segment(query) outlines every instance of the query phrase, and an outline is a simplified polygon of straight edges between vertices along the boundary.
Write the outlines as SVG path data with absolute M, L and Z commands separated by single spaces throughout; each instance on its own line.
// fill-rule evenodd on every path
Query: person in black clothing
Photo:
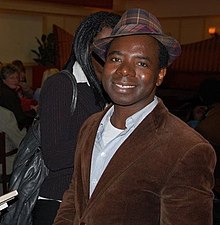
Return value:
M 44 161 L 49 170 L 49 174 L 44 181 L 40 189 L 40 195 L 33 211 L 33 225 L 51 225 L 55 217 L 61 201 L 64 192 L 69 186 L 71 179 L 74 165 L 73 160 L 78 132 L 83 122 L 92 114 L 103 109 L 108 101 L 103 91 L 98 78 L 102 74 L 103 64 L 96 55 L 92 55 L 92 44 L 95 39 L 103 38 L 111 33 L 112 29 L 120 19 L 119 15 L 113 13 L 100 11 L 90 15 L 82 21 L 75 33 L 70 57 L 64 67 L 75 77 L 77 84 L 77 102 L 73 115 L 71 115 L 70 108 L 71 102 L 73 95 L 73 87 L 69 78 L 60 72 L 47 79 L 42 87 L 39 105 L 39 112 L 41 124 L 41 135 L 42 153 Z
M 4 107 L 13 112 L 17 121 L 19 129 L 27 128 L 31 125 L 36 113 L 34 109 L 31 110 L 27 112 L 23 112 L 21 102 L 17 92 L 17 88 L 19 87 L 19 74 L 18 70 L 15 66 L 11 64 L 7 64 L 1 68 L 0 77 L 1 75 L 0 88 L 0 104 L 3 108 Z

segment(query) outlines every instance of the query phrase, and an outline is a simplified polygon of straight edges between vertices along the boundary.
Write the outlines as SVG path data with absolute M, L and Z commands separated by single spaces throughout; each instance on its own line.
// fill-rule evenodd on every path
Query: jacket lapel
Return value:
M 94 119 L 93 123 L 88 127 L 87 126 L 87 131 L 90 131 L 85 135 L 83 135 L 83 139 L 85 140 L 84 145 L 81 146 L 82 151 L 81 158 L 82 176 L 83 188 L 85 188 L 84 194 L 85 192 L 86 194 L 85 198 L 87 202 L 89 199 L 90 178 L 90 172 L 91 162 L 93 147 L 96 135 L 97 130 L 100 122 L 104 114 L 101 114 L 102 116 Z

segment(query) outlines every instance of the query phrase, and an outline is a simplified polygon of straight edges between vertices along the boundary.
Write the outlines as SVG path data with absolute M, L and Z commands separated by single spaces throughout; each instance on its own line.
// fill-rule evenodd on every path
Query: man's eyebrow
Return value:
M 138 55 L 135 57 L 142 60 L 146 60 L 150 62 L 152 61 L 150 57 L 146 56 L 142 56 Z
M 135 58 L 142 60 L 145 60 L 149 62 L 152 62 L 151 58 L 147 56 L 140 55 L 136 55 Z M 108 57 L 109 56 L 116 54 L 119 55 L 123 55 L 122 52 L 115 50 L 111 51 L 108 53 Z
M 114 50 L 109 52 L 108 51 L 108 56 L 111 55 L 115 54 L 119 55 L 123 55 L 122 54 L 120 51 Z
M 141 60 L 145 60 L 147 62 L 151 64 L 153 63 L 152 60 L 152 58 L 148 56 L 139 56 L 138 58 Z

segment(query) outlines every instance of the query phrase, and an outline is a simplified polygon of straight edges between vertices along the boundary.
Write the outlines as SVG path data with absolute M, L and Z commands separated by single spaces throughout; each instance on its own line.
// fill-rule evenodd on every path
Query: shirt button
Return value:
M 106 153 L 105 152 L 101 152 L 101 157 L 106 157 Z

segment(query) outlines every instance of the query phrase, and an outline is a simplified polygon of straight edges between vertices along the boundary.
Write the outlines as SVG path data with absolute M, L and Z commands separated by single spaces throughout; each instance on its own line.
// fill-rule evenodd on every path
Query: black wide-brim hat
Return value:
M 112 31 L 111 35 L 105 38 L 94 41 L 93 46 L 93 50 L 104 62 L 107 53 L 108 45 L 113 39 L 118 37 L 134 35 L 141 34 L 145 34 L 151 36 L 157 40 L 164 45 L 168 52 L 169 56 L 168 65 L 172 64 L 172 63 L 181 53 L 181 47 L 178 41 L 172 37 L 165 34 L 162 30 L 160 23 L 156 17 L 147 11 L 139 8 L 135 8 L 126 11 L 122 16 L 120 20 Z

